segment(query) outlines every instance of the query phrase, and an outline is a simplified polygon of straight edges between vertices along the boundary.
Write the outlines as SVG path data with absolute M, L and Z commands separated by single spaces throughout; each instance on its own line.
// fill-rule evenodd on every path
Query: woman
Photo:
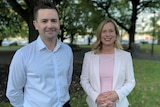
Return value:
M 86 52 L 83 60 L 82 71 L 80 83 L 87 95 L 87 102 L 89 106 L 90 107 L 128 107 L 129 104 L 127 99 L 127 95 L 132 91 L 135 86 L 135 81 L 132 62 L 132 58 L 130 53 L 122 50 L 122 47 L 120 41 L 120 37 L 117 25 L 116 24 L 113 20 L 109 19 L 101 22 L 97 29 L 96 33 L 97 39 L 93 45 L 92 49 L 90 52 Z

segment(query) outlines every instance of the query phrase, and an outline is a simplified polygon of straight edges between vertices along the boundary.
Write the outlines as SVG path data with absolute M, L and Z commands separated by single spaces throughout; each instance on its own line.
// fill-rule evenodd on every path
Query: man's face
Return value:
M 39 11 L 38 9 L 37 19 L 33 21 L 33 23 L 35 27 L 36 31 L 37 29 L 42 39 L 50 39 L 57 38 L 58 32 L 59 34 L 60 26 L 59 17 L 57 11 L 54 9 L 40 9 Z

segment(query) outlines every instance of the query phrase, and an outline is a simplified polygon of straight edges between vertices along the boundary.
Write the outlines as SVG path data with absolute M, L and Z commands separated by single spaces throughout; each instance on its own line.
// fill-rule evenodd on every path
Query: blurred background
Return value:
M 72 47 L 74 55 L 74 70 L 73 79 L 70 90 L 71 92 L 71 105 L 74 107 L 87 107 L 85 99 L 86 96 L 79 83 L 79 76 L 81 72 L 81 67 L 84 53 L 90 49 L 93 43 L 96 39 L 95 34 L 96 29 L 100 22 L 106 18 L 110 18 L 114 20 L 118 25 L 121 37 L 121 42 L 125 50 L 131 52 L 133 59 L 133 63 L 135 71 L 136 86 L 132 93 L 129 95 L 130 107 L 159 107 L 160 105 L 159 98 L 160 100 L 160 90 L 159 92 L 160 84 L 159 82 L 160 72 L 159 73 L 160 67 L 159 65 L 160 57 L 160 0 L 49 0 L 55 3 L 59 11 L 59 15 L 61 24 L 61 29 L 59 35 L 59 39 L 64 42 L 68 44 Z M 34 28 L 32 21 L 33 21 L 33 14 L 32 12 L 35 5 L 38 0 L 0 0 L 0 107 L 11 107 L 5 95 L 5 92 L 10 62 L 16 50 L 22 47 L 35 40 L 38 36 L 38 32 Z

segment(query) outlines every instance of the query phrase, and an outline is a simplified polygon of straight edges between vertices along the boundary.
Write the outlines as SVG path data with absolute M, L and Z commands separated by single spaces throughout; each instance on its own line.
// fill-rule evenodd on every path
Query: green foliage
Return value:
M 119 21 L 117 22 L 124 23 L 125 23 L 125 27 L 126 25 L 128 29 L 131 25 L 130 19 L 132 15 L 132 10 L 130 2 L 128 2 L 125 0 L 117 0 L 119 1 L 116 0 L 114 1 L 112 1 L 112 6 L 111 4 L 108 11 L 110 11 L 108 12 L 112 14 L 112 17 L 117 18 L 115 19 Z
M 138 14 L 147 8 L 147 9 L 152 8 L 152 9 L 159 8 L 159 0 L 152 0 L 154 1 L 148 0 L 149 1 L 143 0 L 136 0 L 138 1 L 132 0 L 109 0 L 105 1 L 101 0 L 91 0 L 93 1 L 85 0 L 50 0 L 56 2 L 60 11 L 60 16 L 63 27 L 65 27 L 62 29 L 68 33 L 65 35 L 71 35 L 75 36 L 76 33 L 83 35 L 87 33 L 92 34 L 95 30 L 100 22 L 102 20 L 106 17 L 108 17 L 108 14 L 118 22 L 119 26 L 128 31 L 130 31 L 130 34 L 134 34 L 134 23 L 136 23 L 137 15 Z M 6 0 L 1 0 L 0 3 L 0 8 L 2 8 L 0 11 L 0 38 L 3 38 L 9 35 L 13 36 L 19 34 L 24 35 L 28 35 L 29 32 L 30 36 L 29 37 L 34 39 L 33 34 L 36 34 L 33 26 L 32 25 L 32 18 L 31 11 L 33 8 L 37 0 Z M 29 26 L 30 31 L 26 28 L 24 30 L 20 29 L 24 26 L 26 27 L 27 23 Z M 88 29 L 92 31 L 88 32 L 87 31 Z M 135 7 L 133 8 L 133 3 Z M 97 2 L 97 5 L 94 3 Z M 133 14 L 133 10 L 135 11 Z M 25 20 L 26 22 L 23 21 Z
M 61 22 L 63 26 L 62 30 L 65 32 L 62 32 L 66 38 L 71 38 L 71 44 L 73 40 L 77 35 L 87 35 L 85 34 L 93 35 L 94 32 L 100 22 L 105 17 L 105 13 L 98 9 L 94 7 L 92 2 L 87 0 L 76 0 L 78 1 L 72 0 L 68 0 L 65 2 L 61 2 L 58 6 L 60 14 L 59 14 Z
M 131 44 L 135 42 L 136 25 L 137 20 L 140 13 L 144 12 L 144 10 L 152 9 L 154 10 L 159 9 L 160 3 L 159 5 L 159 0 L 152 0 L 154 1 L 148 0 L 108 0 L 104 2 L 103 0 L 92 0 L 98 9 L 99 8 L 100 8 L 106 12 L 106 17 L 112 18 L 117 24 L 129 34 L 129 49 L 132 50 L 131 48 L 132 48 Z
M 4 9 L 0 9 L 0 33 L 1 31 L 0 35 L 0 39 L 6 38 L 12 36 L 12 37 L 17 36 L 25 36 L 26 38 L 27 34 L 27 27 L 25 21 L 13 10 L 11 8 L 7 2 L 1 1 L 0 2 L 0 7 Z
M 150 17 L 150 21 L 149 19 L 148 23 L 145 24 L 144 28 L 145 28 L 149 27 L 150 29 L 146 31 L 145 31 L 142 33 L 147 33 L 153 36 L 155 37 L 153 38 L 158 38 L 159 41 L 160 39 L 160 24 L 158 23 L 160 20 L 160 14 L 159 10 L 156 10 L 155 12 L 154 10 L 153 17 Z

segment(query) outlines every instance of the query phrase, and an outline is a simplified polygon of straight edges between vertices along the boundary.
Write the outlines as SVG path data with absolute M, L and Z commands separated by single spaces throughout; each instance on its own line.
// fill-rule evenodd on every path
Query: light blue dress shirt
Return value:
M 39 36 L 35 41 L 25 46 L 17 51 L 14 56 L 11 63 L 10 68 L 8 80 L 7 90 L 6 94 L 11 104 L 15 107 L 62 107 L 64 103 L 65 103 L 70 99 L 69 92 L 69 87 L 71 83 L 72 74 L 73 70 L 73 54 L 71 48 L 66 44 L 57 39 L 57 43 L 56 46 L 53 51 L 49 50 L 45 45 L 40 38 Z

